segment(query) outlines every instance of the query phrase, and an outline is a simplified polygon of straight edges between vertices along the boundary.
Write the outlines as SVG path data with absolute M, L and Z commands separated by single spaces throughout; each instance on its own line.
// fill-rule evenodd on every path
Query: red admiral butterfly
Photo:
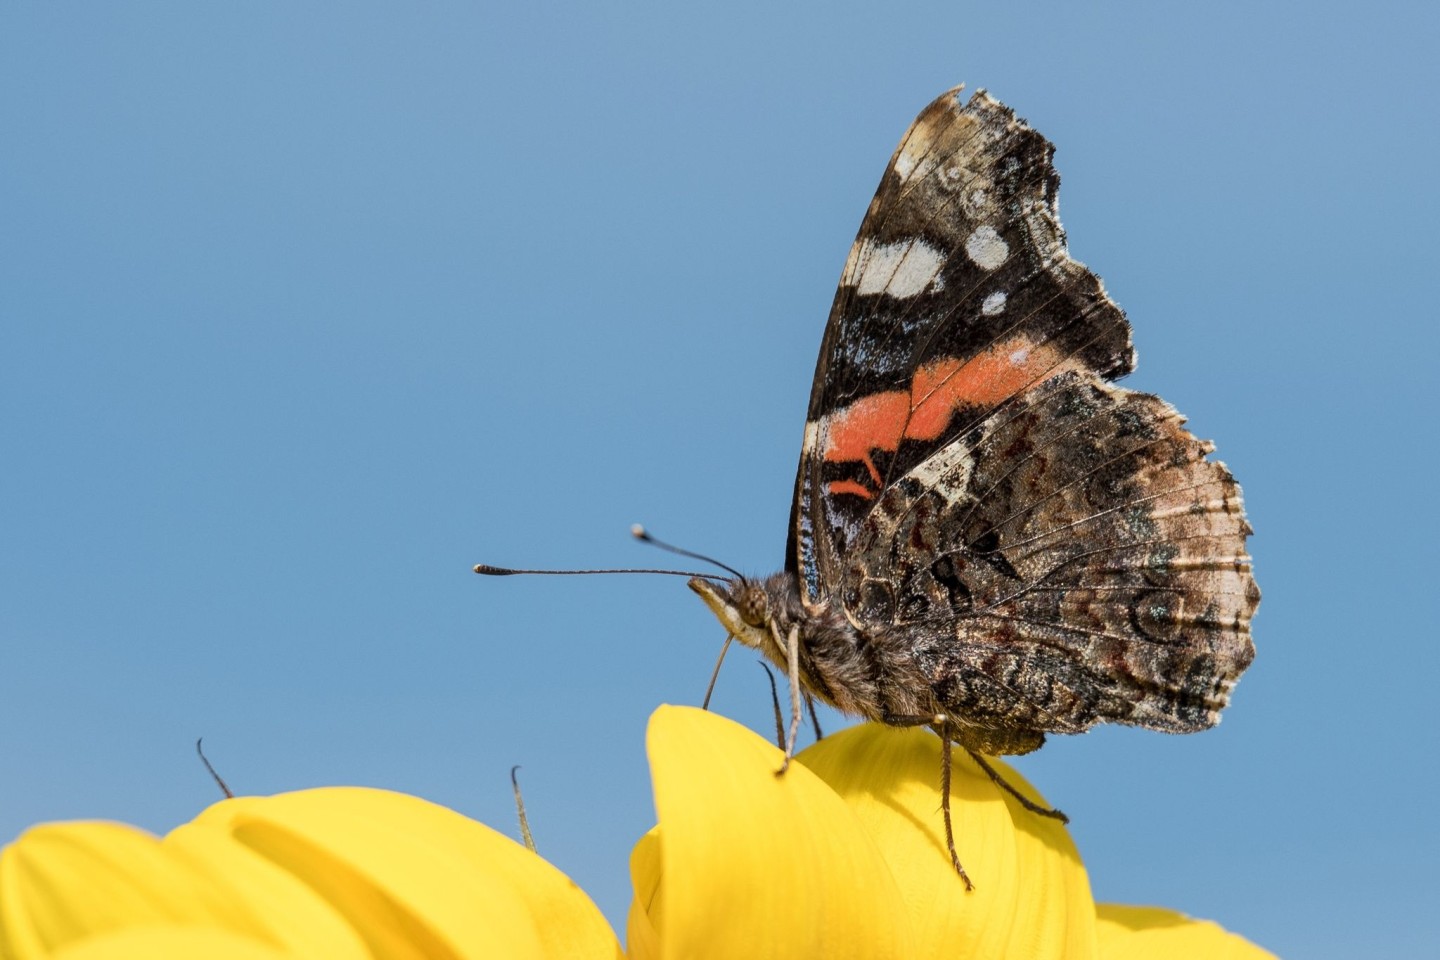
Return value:
M 1251 570 L 1240 489 L 1223 464 L 1205 459 L 1214 446 L 1187 433 L 1182 416 L 1160 398 L 1112 384 L 1135 367 L 1128 322 L 1092 272 L 1069 256 L 1058 216 L 1052 144 L 982 90 L 964 103 L 958 87 L 935 100 L 916 119 L 893 156 L 849 254 L 822 342 L 804 433 L 784 571 L 766 578 L 689 581 L 731 634 L 785 669 L 791 681 L 792 719 L 786 758 L 793 750 L 802 693 L 876 722 L 931 726 L 945 743 L 942 795 L 947 841 L 957 871 L 948 796 L 950 746 L 958 743 L 1007 789 L 981 755 L 1028 753 L 1041 746 L 1047 732 L 1078 733 L 1107 720 L 1180 734 L 1212 727 L 1255 652 L 1248 628 L 1260 598 Z
M 1248 627 L 1260 600 L 1244 544 L 1249 533 L 1238 485 L 1223 464 L 1205 459 L 1214 446 L 1187 433 L 1182 416 L 1160 398 L 1113 385 L 1135 366 L 1128 322 L 1092 272 L 1069 256 L 1058 215 L 1052 145 L 983 90 L 962 103 L 958 87 L 932 102 L 913 123 L 893 156 L 849 254 L 823 338 L 805 427 L 784 571 L 762 579 L 696 576 L 689 581 L 733 637 L 763 653 L 789 676 L 792 712 L 785 761 L 792 755 L 804 696 L 817 698 L 847 713 L 890 724 L 930 726 L 942 739 L 942 807 L 949 853 L 957 873 L 970 885 L 955 851 L 949 801 L 951 747 L 959 743 L 995 781 L 1036 813 L 1058 817 L 1006 785 L 982 755 L 1027 753 L 1041 747 L 1047 732 L 1078 733 L 1105 721 L 1182 734 L 1212 727 L 1254 653 Z M 479 565 L 480 574 L 588 571 L 522 571 Z

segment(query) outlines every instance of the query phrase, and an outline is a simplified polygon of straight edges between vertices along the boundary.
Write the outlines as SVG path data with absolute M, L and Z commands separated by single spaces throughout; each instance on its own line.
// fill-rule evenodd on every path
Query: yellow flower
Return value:
M 937 787 L 940 745 L 928 732 L 864 725 L 829 738 L 801 754 L 781 778 L 779 750 L 728 720 L 690 708 L 663 707 L 653 715 L 648 736 L 659 825 L 637 843 L 630 863 L 636 894 L 629 916 L 629 956 L 636 958 L 867 958 L 986 957 L 1126 960 L 1155 957 L 1262 960 L 1270 955 L 1214 925 L 1155 908 L 1095 906 L 1080 859 L 1062 825 L 1026 812 L 962 756 L 957 756 L 953 789 L 955 837 L 977 889 L 967 894 L 944 853 Z M 450 810 L 404 795 L 362 788 L 324 788 L 277 796 L 224 800 L 162 839 L 113 822 L 39 825 L 0 852 L 0 960 L 129 960 L 133 958 L 465 960 L 469 958 L 619 958 L 619 943 L 591 901 L 555 868 L 507 838 Z M 1030 786 L 1006 768 L 1011 783 L 1038 800 Z
M 556 869 L 507 838 L 454 812 L 409 796 L 362 788 L 326 788 L 276 796 L 224 800 L 161 840 L 127 826 L 89 821 L 33 827 L 0 854 L 0 956 L 7 960 L 196 957 L 219 958 L 370 958 L 615 958 L 622 955 L 615 937 L 591 901 Z
M 651 719 L 648 742 L 659 824 L 635 848 L 630 866 L 636 895 L 628 920 L 629 955 L 640 960 L 671 958 L 915 957 L 1022 958 L 1230 957 L 1260 960 L 1271 955 L 1214 926 L 1150 908 L 1103 907 L 1097 912 L 1081 860 L 1062 824 L 1027 812 L 961 753 L 955 755 L 952 807 L 957 848 L 976 889 L 967 894 L 945 854 L 937 790 L 941 746 L 932 733 L 867 724 L 832 735 L 799 755 L 783 778 L 774 775 L 782 756 L 776 748 L 724 718 L 687 708 L 662 707 Z M 1018 774 L 996 761 L 1007 780 L 1031 798 L 1044 802 Z

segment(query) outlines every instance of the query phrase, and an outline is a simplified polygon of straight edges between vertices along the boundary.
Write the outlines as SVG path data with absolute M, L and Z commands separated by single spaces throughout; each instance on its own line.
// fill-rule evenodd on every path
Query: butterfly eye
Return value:
M 769 617 L 768 608 L 768 600 L 763 590 L 751 584 L 747 583 L 742 585 L 736 597 L 735 604 L 736 609 L 745 623 L 753 627 L 761 627 L 765 625 Z

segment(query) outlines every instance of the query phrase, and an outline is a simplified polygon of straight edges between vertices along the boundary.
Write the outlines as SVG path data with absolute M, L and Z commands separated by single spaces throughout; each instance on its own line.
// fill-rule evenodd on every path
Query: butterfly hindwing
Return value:
M 1177 411 L 1156 397 L 1110 385 L 1088 373 L 1067 372 L 1026 392 L 897 480 L 882 493 L 851 544 L 840 580 L 840 599 L 848 615 L 882 644 L 893 639 L 911 651 L 937 702 L 975 728 L 1024 733 L 1039 731 L 1077 732 L 1107 719 L 1178 733 L 1212 727 L 1238 678 L 1254 657 L 1248 626 L 1260 599 L 1243 545 L 1248 534 L 1239 488 L 1224 465 L 1205 459 L 1212 446 L 1189 435 Z M 1002 752 L 1017 752 L 1014 744 L 997 740 Z
M 1056 211 L 1057 180 L 1050 143 L 983 91 L 962 102 L 958 89 L 941 96 L 918 116 L 893 156 L 847 260 L 823 341 L 812 393 L 796 491 L 787 563 L 799 576 L 804 600 L 818 604 L 882 489 L 997 408 L 1039 382 L 1071 369 L 1111 380 L 1133 369 L 1129 324 L 1091 272 L 1069 257 Z

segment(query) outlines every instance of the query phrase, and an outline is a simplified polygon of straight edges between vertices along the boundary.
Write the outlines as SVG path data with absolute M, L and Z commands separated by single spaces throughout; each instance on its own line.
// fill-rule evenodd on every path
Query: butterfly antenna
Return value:
M 493 576 L 532 575 L 584 575 L 607 574 L 653 574 L 670 575 L 711 580 L 722 580 L 727 579 L 713 573 L 652 568 L 621 568 L 557 570 L 553 569 L 526 569 L 502 567 L 486 564 L 477 564 L 472 569 L 475 574 Z
M 631 534 L 637 539 L 671 553 L 708 563 L 727 571 L 739 580 L 746 580 L 745 576 L 734 568 L 711 557 L 678 547 L 655 538 L 641 524 L 636 524 L 631 527 Z

